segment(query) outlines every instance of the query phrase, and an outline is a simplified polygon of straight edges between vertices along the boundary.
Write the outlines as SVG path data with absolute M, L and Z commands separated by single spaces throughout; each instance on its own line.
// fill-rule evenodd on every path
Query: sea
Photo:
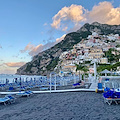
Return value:
M 8 81 L 10 82 L 8 83 L 14 83 L 17 77 L 18 82 L 19 80 L 23 81 L 27 81 L 26 80 L 28 81 L 33 80 L 37 79 L 36 80 L 44 78 L 46 78 L 46 76 L 42 76 L 32 75 L 23 75 L 9 74 L 0 74 L 0 84 L 5 84 L 7 80 Z

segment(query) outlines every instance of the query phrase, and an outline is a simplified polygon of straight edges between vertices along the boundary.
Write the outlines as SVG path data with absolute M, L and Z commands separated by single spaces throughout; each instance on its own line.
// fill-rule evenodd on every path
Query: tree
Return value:
M 82 71 L 87 72 L 88 70 L 88 68 L 84 65 L 86 64 L 82 64 L 78 63 L 80 64 L 75 64 L 76 66 L 76 72 L 79 71 L 79 82 L 80 80 L 80 71 Z

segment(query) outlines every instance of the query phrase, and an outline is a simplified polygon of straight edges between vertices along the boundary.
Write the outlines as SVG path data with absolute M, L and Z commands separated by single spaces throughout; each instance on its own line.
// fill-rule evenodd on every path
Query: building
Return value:
M 108 62 L 108 58 L 101 58 L 100 61 L 100 63 L 105 64 L 109 63 Z
M 98 59 L 102 58 L 104 54 L 101 48 L 93 47 L 90 49 L 89 56 L 89 58 L 92 59 Z

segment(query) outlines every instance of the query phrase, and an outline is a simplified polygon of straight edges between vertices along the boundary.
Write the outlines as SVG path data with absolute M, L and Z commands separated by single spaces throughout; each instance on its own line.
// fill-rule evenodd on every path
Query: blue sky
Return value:
M 17 68 L 27 62 L 31 61 L 31 58 L 38 53 L 43 50 L 57 43 L 57 39 L 58 41 L 62 40 L 67 33 L 71 32 L 76 30 L 84 24 L 84 23 L 89 22 L 97 21 L 103 23 L 113 24 L 112 20 L 108 22 L 109 18 L 103 18 L 104 20 L 99 21 L 96 16 L 95 10 L 100 9 L 99 14 L 103 17 L 107 14 L 111 15 L 113 12 L 116 16 L 116 10 L 118 15 L 120 11 L 120 1 L 118 0 L 106 0 L 108 1 L 100 0 L 90 0 L 88 3 L 88 0 L 0 0 L 0 73 L 15 73 Z M 107 11 L 105 8 L 102 8 L 106 10 L 106 14 L 102 13 L 101 6 L 104 5 L 109 8 L 108 9 Z M 116 24 L 120 24 L 116 21 L 120 21 L 119 14 L 116 18 L 114 22 Z M 79 12 L 80 10 L 81 14 L 77 14 L 77 17 L 74 15 Z M 63 11 L 67 9 L 67 14 Z M 113 11 L 109 14 L 108 11 Z M 94 6 L 98 6 L 95 9 Z M 114 15 L 111 16 L 114 18 Z M 53 16 L 57 16 L 56 18 Z M 66 17 L 62 16 L 65 15 Z M 58 22 L 58 24 L 55 23 Z M 114 11 L 111 10 L 113 9 Z M 60 12 L 61 14 L 58 13 Z

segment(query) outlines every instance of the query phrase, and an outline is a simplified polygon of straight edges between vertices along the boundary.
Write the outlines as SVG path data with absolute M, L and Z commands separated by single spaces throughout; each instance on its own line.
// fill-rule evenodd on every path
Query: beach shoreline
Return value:
M 16 102 L 10 105 L 5 105 L 7 106 L 1 105 L 0 106 L 0 120 L 98 120 L 96 119 L 103 120 L 115 120 L 120 119 L 119 112 L 119 105 L 113 104 L 110 107 L 108 104 L 104 103 L 103 99 L 102 94 L 98 94 L 94 92 L 68 92 L 64 93 L 54 93 L 38 94 L 34 94 L 29 97 L 22 97 L 14 96 L 17 97 Z

